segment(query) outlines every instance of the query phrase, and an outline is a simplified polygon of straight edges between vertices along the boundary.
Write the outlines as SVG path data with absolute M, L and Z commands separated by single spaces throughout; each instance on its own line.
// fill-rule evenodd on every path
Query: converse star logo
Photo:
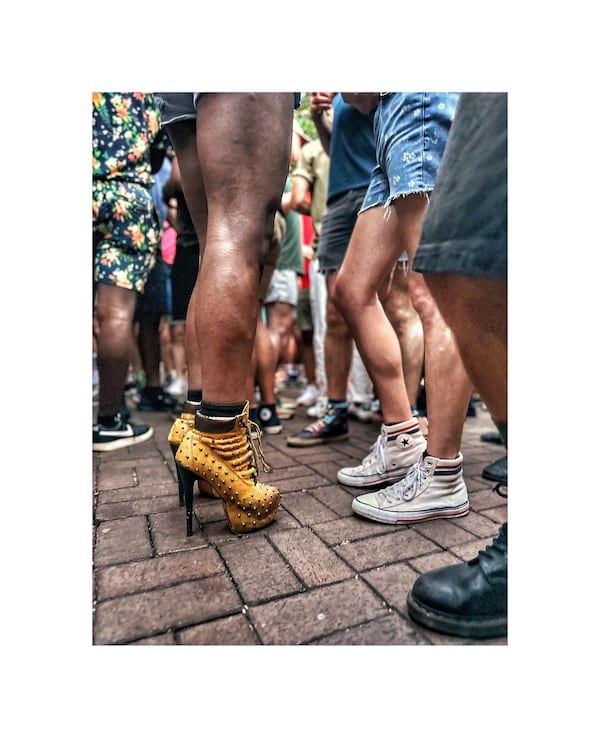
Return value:
M 271 417 L 272 413 L 270 409 L 265 407 L 262 407 L 259 412 L 259 416 L 262 421 L 267 422 Z
M 409 439 L 405 437 L 402 437 L 401 440 L 401 444 L 405 447 L 407 447 L 410 443 Z

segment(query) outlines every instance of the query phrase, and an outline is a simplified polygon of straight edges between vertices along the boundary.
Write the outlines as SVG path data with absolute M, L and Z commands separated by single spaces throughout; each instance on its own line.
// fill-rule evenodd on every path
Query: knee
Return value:
M 349 328 L 343 313 L 338 309 L 334 301 L 332 294 L 328 300 L 326 321 L 327 323 L 327 334 L 334 335 L 335 337 L 342 338 L 350 334 Z
M 346 318 L 350 317 L 352 313 L 353 299 L 353 291 L 351 286 L 343 274 L 339 274 L 332 288 L 329 302 L 331 303 L 332 313 L 336 314 L 331 316 L 333 320 L 341 320 L 342 316 Z M 328 312 L 328 326 L 329 324 L 329 310 Z
M 413 273 L 409 280 L 409 289 L 411 302 L 420 319 L 423 324 L 430 322 L 438 311 L 433 297 L 423 277 L 421 274 Z

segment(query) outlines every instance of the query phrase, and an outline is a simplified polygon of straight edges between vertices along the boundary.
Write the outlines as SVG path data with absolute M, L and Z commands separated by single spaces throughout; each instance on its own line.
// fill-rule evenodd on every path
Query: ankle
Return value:
M 208 418 L 228 419 L 232 419 L 242 414 L 247 403 L 246 402 L 229 404 L 211 403 L 202 400 L 199 411 L 202 415 Z

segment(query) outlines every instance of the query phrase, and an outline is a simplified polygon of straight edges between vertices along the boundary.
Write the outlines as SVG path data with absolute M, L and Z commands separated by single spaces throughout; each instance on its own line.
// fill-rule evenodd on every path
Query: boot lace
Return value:
M 393 503 L 401 500 L 408 501 L 414 498 L 418 493 L 422 485 L 428 477 L 429 471 L 417 461 L 409 470 L 405 478 L 385 489 L 380 491 L 377 495 L 379 499 L 387 503 Z
M 493 539 L 492 543 L 486 546 L 484 550 L 479 551 L 478 555 L 469 563 L 475 563 L 481 559 L 487 559 L 491 561 L 497 560 L 498 554 L 505 555 L 507 547 L 507 540 L 506 536 L 507 532 L 507 527 L 503 526 L 499 534 Z
M 251 451 L 252 460 L 254 467 L 257 466 L 257 459 L 260 459 L 261 465 L 264 472 L 266 473 L 270 472 L 270 466 L 266 461 L 262 444 L 262 431 L 259 425 L 252 420 L 248 419 L 247 421 L 242 421 Z M 256 468 L 252 470 L 256 476 Z
M 507 499 L 508 495 L 506 486 L 499 482 L 499 483 L 496 484 L 492 490 L 494 492 L 500 496 Z

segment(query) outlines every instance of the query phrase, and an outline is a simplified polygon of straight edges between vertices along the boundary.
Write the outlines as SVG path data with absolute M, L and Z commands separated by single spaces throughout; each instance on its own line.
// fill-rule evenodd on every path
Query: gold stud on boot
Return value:
M 175 456 L 183 488 L 186 507 L 187 534 L 191 535 L 193 511 L 193 486 L 195 479 L 201 479 L 209 484 L 214 495 L 221 498 L 232 532 L 241 533 L 262 528 L 270 524 L 275 519 L 280 500 L 280 492 L 276 487 L 259 482 L 255 456 L 260 455 L 264 470 L 268 471 L 260 442 L 260 432 L 257 436 L 258 449 L 252 444 L 253 424 L 248 417 L 249 403 L 246 403 L 243 413 L 233 418 L 211 418 L 196 412 L 195 427 L 187 431 L 180 444 Z

